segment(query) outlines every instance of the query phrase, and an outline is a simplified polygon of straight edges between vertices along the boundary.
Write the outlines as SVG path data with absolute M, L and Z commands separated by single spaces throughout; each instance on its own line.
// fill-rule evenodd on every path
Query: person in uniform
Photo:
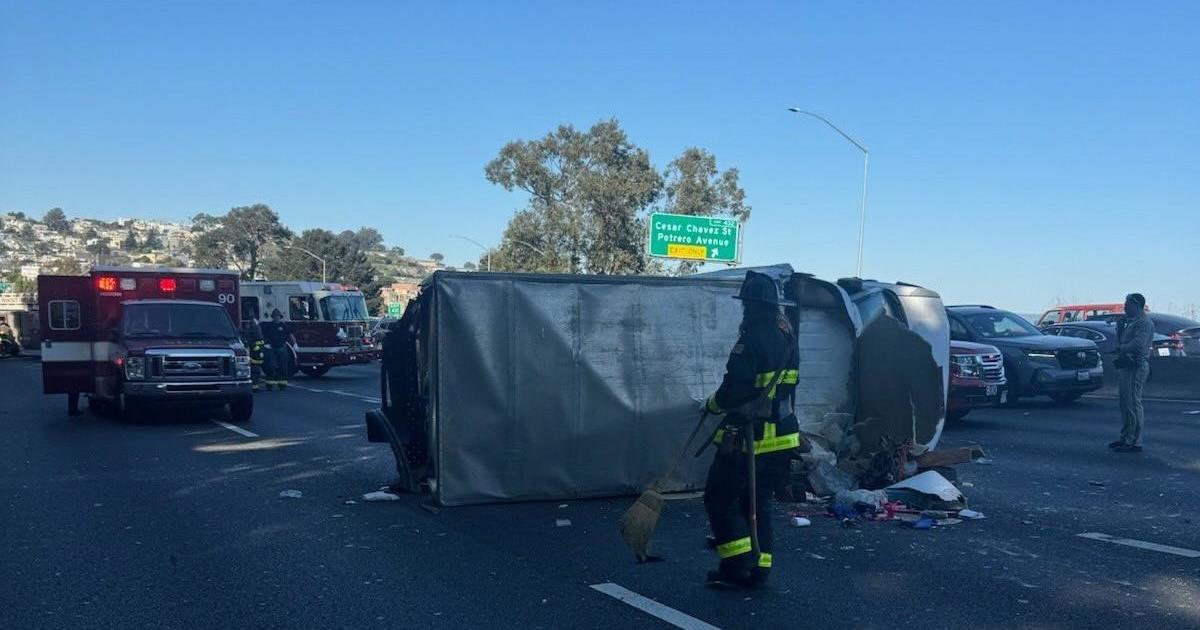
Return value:
M 259 391 L 263 383 L 264 344 L 262 328 L 256 316 L 243 322 L 242 340 L 248 352 L 251 368 L 252 391 Z
M 277 388 L 281 390 L 287 387 L 291 368 L 291 354 L 290 345 L 295 344 L 295 340 L 284 324 L 282 313 L 276 308 L 271 314 L 271 321 L 261 326 L 263 339 L 265 346 L 266 388 L 269 390 Z
M 1109 444 L 1109 448 L 1122 453 L 1142 452 L 1142 432 L 1144 417 L 1142 394 L 1149 372 L 1149 358 L 1154 335 L 1154 326 L 1145 312 L 1146 300 L 1141 293 L 1133 293 L 1127 296 L 1124 306 L 1125 316 L 1118 332 L 1117 366 L 1119 370 L 1119 400 L 1123 423 L 1120 439 Z
M 744 314 L 739 337 L 729 356 L 723 382 L 705 404 L 710 413 L 726 415 L 712 439 L 718 449 L 708 473 L 704 498 L 719 560 L 718 570 L 708 574 L 708 583 L 755 587 L 764 585 L 773 563 L 773 545 L 771 503 L 775 492 L 788 479 L 789 453 L 800 445 L 798 422 L 792 408 L 799 367 L 795 336 L 780 307 L 796 305 L 781 298 L 777 283 L 767 275 L 749 271 L 736 298 L 742 301 Z M 749 516 L 750 492 L 755 496 L 758 550 L 754 549 Z M 747 441 L 753 449 L 756 487 L 750 489 Z

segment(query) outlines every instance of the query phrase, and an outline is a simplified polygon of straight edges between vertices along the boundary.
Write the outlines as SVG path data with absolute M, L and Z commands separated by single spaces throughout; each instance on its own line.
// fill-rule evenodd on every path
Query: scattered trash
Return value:
M 370 502 L 379 502 L 396 501 L 400 500 L 400 496 L 382 490 L 363 494 L 362 500 Z
M 826 560 L 827 558 L 818 554 L 812 553 L 808 553 L 808 556 L 814 559 L 821 560 Z
M 568 527 L 572 525 L 572 521 L 569 519 L 556 519 L 556 527 Z
M 840 522 L 841 527 L 845 529 L 853 529 L 858 527 L 858 521 L 853 518 L 843 518 Z
M 279 498 L 302 498 L 302 491 L 290 489 L 279 492 Z
M 358 501 L 352 500 L 347 500 L 342 503 L 345 505 L 356 505 Z
M 970 520 L 980 520 L 987 517 L 982 513 L 974 510 L 968 509 L 962 509 L 957 514 L 958 517 Z
M 961 482 L 960 486 L 967 488 L 973 488 L 974 484 L 970 482 Z
M 981 457 L 976 459 L 971 462 L 975 464 L 985 465 L 989 465 L 993 463 L 993 460 L 985 457 Z
M 1093 486 L 1103 487 L 1107 484 L 1104 481 L 1090 480 L 1089 479 L 1088 483 Z
M 809 483 L 815 494 L 823 496 L 834 495 L 839 491 L 850 490 L 853 486 L 855 481 L 852 475 L 832 465 L 826 461 L 820 461 L 808 477 Z
M 946 518 L 944 519 L 937 519 L 935 523 L 939 526 L 952 525 L 963 523 L 963 519 L 953 518 Z
M 940 474 L 933 471 L 927 471 L 887 487 L 891 489 L 909 489 L 922 493 L 936 496 L 944 501 L 958 501 L 962 499 L 962 493 Z
M 861 489 L 851 491 L 847 490 L 836 493 L 834 500 L 834 506 L 845 506 L 853 508 L 861 506 L 869 507 L 870 511 L 879 511 L 888 500 L 886 492 L 880 491 L 863 490 Z
M 564 509 L 568 507 L 568 504 L 561 504 L 557 507 L 559 507 L 559 509 Z
M 970 462 L 974 459 L 982 458 L 986 455 L 980 445 L 971 445 L 964 447 L 928 451 L 916 457 L 916 465 L 919 470 L 924 470 Z
M 338 518 L 344 518 L 344 515 L 342 514 L 333 514 L 332 517 L 333 518 L 337 519 Z
M 1187 410 L 1182 412 L 1184 416 L 1185 415 L 1200 415 L 1200 410 Z
M 931 529 L 936 525 L 935 519 L 923 517 L 918 520 L 909 522 L 907 520 L 904 524 L 913 528 L 922 530 Z
M 791 517 L 791 525 L 794 527 L 808 527 L 812 525 L 812 523 L 810 519 L 803 517 Z

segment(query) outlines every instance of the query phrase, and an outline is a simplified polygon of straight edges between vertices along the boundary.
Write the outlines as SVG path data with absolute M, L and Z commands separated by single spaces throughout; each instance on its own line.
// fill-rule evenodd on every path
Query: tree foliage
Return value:
M 64 257 L 59 258 L 47 265 L 46 272 L 57 275 L 82 275 L 86 272 L 79 261 L 72 257 Z
M 683 214 L 703 216 L 729 216 L 745 221 L 750 213 L 736 168 L 719 172 L 714 154 L 699 148 L 689 148 L 669 164 L 661 175 L 651 164 L 648 153 L 631 142 L 616 120 L 601 121 L 584 132 L 565 124 L 539 140 L 510 142 L 485 168 L 486 179 L 509 190 L 521 190 L 530 194 L 527 206 L 517 211 L 507 226 L 498 249 L 492 252 L 492 265 L 497 269 L 549 272 L 612 274 L 651 273 L 662 270 L 660 263 L 647 261 L 645 235 L 647 214 L 656 209 Z M 682 264 L 678 271 L 686 272 L 695 268 Z
M 60 233 L 66 233 L 70 232 L 71 228 L 70 224 L 64 212 L 61 208 L 55 207 L 46 212 L 43 218 L 43 224 L 53 231 Z
M 273 279 L 306 280 L 321 279 L 322 264 L 298 248 L 303 248 L 324 259 L 328 281 L 355 286 L 364 292 L 371 307 L 375 308 L 379 290 L 375 269 L 368 259 L 363 245 L 372 243 L 370 238 L 363 239 L 363 229 L 358 232 L 346 231 L 338 234 L 322 229 L 309 229 L 288 243 L 291 247 L 274 248 L 271 255 L 264 259 L 262 269 L 265 275 Z
M 445 259 L 444 255 L 440 253 L 435 252 L 430 254 L 429 258 L 435 262 L 440 263 Z
M 291 238 L 292 232 L 281 224 L 278 215 L 265 204 L 255 204 L 250 206 L 236 207 L 221 217 L 202 213 L 193 217 L 193 229 L 199 233 L 194 242 L 195 264 L 201 267 L 233 267 L 239 271 L 243 280 L 251 280 L 257 277 L 265 248 L 271 245 L 284 242 Z
M 162 249 L 164 245 L 157 230 L 152 228 L 147 234 L 140 246 L 140 249 L 147 252 Z
M 126 236 L 122 242 L 121 247 L 122 250 L 128 253 L 135 252 L 138 248 L 138 241 L 134 231 L 131 227 L 127 232 Z

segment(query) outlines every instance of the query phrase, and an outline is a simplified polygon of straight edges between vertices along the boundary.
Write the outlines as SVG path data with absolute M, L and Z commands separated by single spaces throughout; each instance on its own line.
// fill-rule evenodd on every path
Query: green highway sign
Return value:
M 0 294 L 9 290 L 11 286 L 11 284 L 7 282 L 0 282 Z
M 387 303 L 387 313 L 389 317 L 400 317 L 402 313 L 402 303 Z
M 664 213 L 651 213 L 649 228 L 649 255 L 654 257 L 693 260 L 703 262 L 718 262 L 735 263 L 740 260 L 741 226 L 737 220 L 730 218 L 705 217 Z

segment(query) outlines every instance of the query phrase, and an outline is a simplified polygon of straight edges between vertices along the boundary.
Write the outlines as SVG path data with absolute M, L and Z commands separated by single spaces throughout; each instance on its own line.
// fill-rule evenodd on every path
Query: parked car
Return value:
M 1178 350 L 1181 355 L 1187 355 L 1187 345 L 1183 331 L 1200 328 L 1200 322 L 1184 317 L 1162 313 L 1151 312 L 1147 314 L 1153 324 L 1156 334 L 1164 335 L 1172 339 L 1173 343 L 1172 350 Z M 1088 321 L 1099 321 L 1115 323 L 1122 318 L 1124 314 L 1105 314 L 1092 317 Z M 1193 336 L 1192 345 L 1194 349 L 1191 356 L 1200 356 L 1200 342 L 1194 339 L 1195 335 L 1200 334 L 1195 331 L 1188 334 Z
M 966 416 L 971 409 L 1006 404 L 1008 395 L 1008 389 L 1002 354 L 995 346 L 962 341 L 950 341 L 950 379 L 947 404 L 947 420 L 957 420 Z
M 1104 358 L 1117 354 L 1118 344 L 1117 327 L 1115 322 L 1093 320 L 1091 321 L 1077 322 L 1047 326 L 1042 329 L 1046 335 L 1068 336 L 1094 341 Z M 1179 339 L 1170 337 L 1166 335 L 1155 333 L 1151 356 L 1184 356 L 1183 342 Z
M 1118 303 L 1067 305 L 1057 306 L 1044 312 L 1037 320 L 1036 324 L 1039 328 L 1049 325 L 1077 321 L 1082 321 L 1095 317 L 1110 314 L 1120 315 L 1123 311 L 1123 301 Z
M 952 340 L 989 344 L 995 346 L 1001 351 L 1009 387 L 1007 400 L 1011 403 L 1022 397 L 1046 395 L 1061 403 L 1074 401 L 1084 394 L 1101 388 L 1103 379 L 1103 369 L 1100 352 L 1093 341 L 1072 337 L 1045 335 L 1025 319 L 1010 312 L 983 305 L 965 306 L 947 307 Z

